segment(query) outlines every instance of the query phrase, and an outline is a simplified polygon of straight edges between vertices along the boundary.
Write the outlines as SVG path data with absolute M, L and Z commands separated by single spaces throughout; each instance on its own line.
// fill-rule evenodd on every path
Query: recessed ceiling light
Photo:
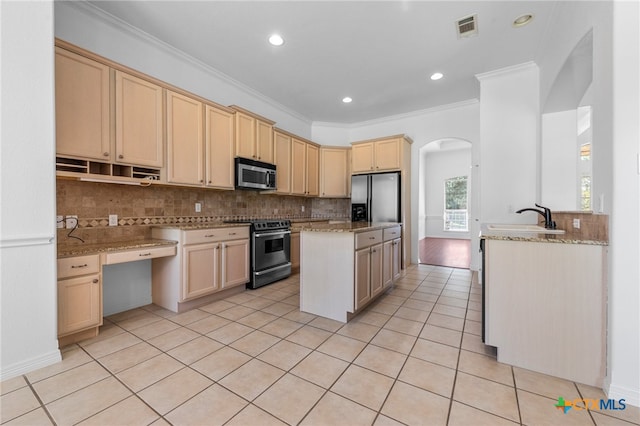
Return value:
M 517 28 L 520 27 L 524 26 L 530 23 L 533 19 L 533 15 L 531 14 L 524 14 L 520 16 L 519 16 L 514 20 L 512 25 Z
M 284 40 L 281 36 L 277 34 L 274 34 L 269 37 L 269 43 L 275 46 L 280 46 L 284 44 Z
M 430 79 L 436 81 L 434 80 L 438 80 L 442 78 L 443 78 L 443 74 L 439 72 L 435 72 L 437 73 L 433 73 L 430 77 Z
M 352 98 L 350 97 L 344 97 L 342 100 L 343 103 L 350 103 L 352 102 Z

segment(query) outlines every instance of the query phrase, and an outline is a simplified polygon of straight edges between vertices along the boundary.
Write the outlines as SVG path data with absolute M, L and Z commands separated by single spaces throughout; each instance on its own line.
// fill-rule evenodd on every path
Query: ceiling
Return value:
M 557 3 L 553 1 L 405 1 L 90 1 L 93 5 L 225 74 L 311 121 L 337 123 L 355 123 L 463 101 L 479 97 L 479 84 L 474 75 L 537 59 L 540 54 L 540 45 Z M 458 38 L 455 21 L 472 14 L 478 14 L 478 35 L 467 38 Z M 524 13 L 534 14 L 533 22 L 523 27 L 513 28 L 512 21 Z M 282 34 L 285 44 L 276 48 L 266 41 L 272 33 Z M 433 81 L 428 77 L 437 70 L 445 75 L 441 80 Z M 347 95 L 354 101 L 345 105 L 341 99 Z

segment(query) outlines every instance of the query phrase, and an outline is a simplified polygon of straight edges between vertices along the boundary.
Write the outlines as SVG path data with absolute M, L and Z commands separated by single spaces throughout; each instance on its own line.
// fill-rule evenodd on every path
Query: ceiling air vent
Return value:
M 477 35 L 478 31 L 477 22 L 477 16 L 478 15 L 475 14 L 462 18 L 456 21 L 456 27 L 458 38 L 463 38 L 472 36 Z

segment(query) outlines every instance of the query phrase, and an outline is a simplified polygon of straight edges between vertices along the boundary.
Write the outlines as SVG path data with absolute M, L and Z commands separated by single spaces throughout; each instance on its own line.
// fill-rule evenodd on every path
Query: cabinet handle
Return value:
M 204 235 L 205 238 L 208 238 L 215 237 L 215 234 L 207 234 L 209 235 Z
M 377 238 L 375 237 L 369 237 L 370 240 L 374 240 Z
M 104 151 L 103 156 L 108 157 L 109 156 L 109 152 L 105 152 Z
M 234 232 L 232 232 L 227 235 L 233 236 L 231 235 L 235 235 L 238 233 Z
M 209 179 L 208 184 L 211 184 L 213 182 L 210 180 Z
M 97 279 L 93 279 L 92 281 L 93 283 L 97 283 L 100 281 Z
M 147 253 L 143 253 L 139 254 L 139 257 L 144 257 L 149 256 L 152 254 L 149 252 Z
M 378 251 L 376 249 L 372 249 L 371 251 L 372 253 L 376 253 Z
M 204 182 L 202 179 L 198 181 L 201 183 L 205 183 Z
M 123 159 L 124 157 L 121 153 L 118 157 L 119 159 Z
M 71 268 L 74 269 L 78 269 L 88 267 L 88 264 L 83 264 L 81 265 L 72 265 Z

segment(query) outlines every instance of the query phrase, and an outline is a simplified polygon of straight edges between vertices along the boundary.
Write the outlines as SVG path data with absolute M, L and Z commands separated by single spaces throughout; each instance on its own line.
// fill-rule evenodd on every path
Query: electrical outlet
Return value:
M 116 214 L 110 214 L 109 217 L 109 221 L 108 225 L 111 226 L 118 226 L 118 215 Z
M 61 229 L 65 227 L 65 223 L 64 216 L 62 215 L 57 215 L 56 218 L 56 228 Z
M 305 207 L 303 204 L 301 207 L 301 211 L 304 212 L 305 211 Z
M 65 219 L 66 228 L 68 229 L 72 229 L 76 227 L 77 227 L 78 221 L 78 216 L 76 215 L 67 215 Z
M 195 212 L 199 213 L 200 211 L 201 213 L 201 207 L 202 209 L 201 203 L 197 202 L 195 204 Z
M 573 228 L 578 229 L 580 229 L 580 219 L 576 218 L 574 218 L 573 221 Z

